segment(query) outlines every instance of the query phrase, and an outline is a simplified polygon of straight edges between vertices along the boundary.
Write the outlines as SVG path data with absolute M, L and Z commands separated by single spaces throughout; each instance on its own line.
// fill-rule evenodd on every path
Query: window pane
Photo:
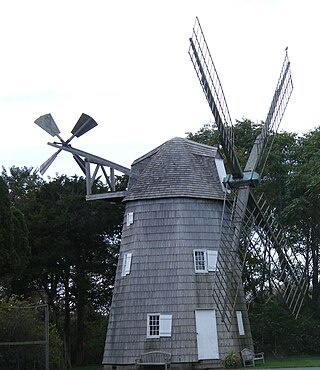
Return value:
M 159 315 L 149 315 L 148 332 L 149 336 L 159 336 L 159 319 L 160 319 Z
M 205 252 L 203 251 L 194 251 L 195 265 L 195 270 L 198 271 L 205 271 L 206 269 Z

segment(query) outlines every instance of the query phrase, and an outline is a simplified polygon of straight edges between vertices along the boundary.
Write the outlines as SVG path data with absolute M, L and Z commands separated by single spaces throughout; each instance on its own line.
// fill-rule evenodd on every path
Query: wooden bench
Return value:
M 140 357 L 136 359 L 135 364 L 135 369 L 137 369 L 141 366 L 145 366 L 150 365 L 148 366 L 155 365 L 164 365 L 165 369 L 166 370 L 170 367 L 171 361 L 171 354 L 163 352 L 158 351 L 154 351 L 152 352 L 148 352 L 140 355 Z
M 255 362 L 261 360 L 265 363 L 264 357 L 264 353 L 262 352 L 258 353 L 254 353 L 254 351 L 250 349 L 246 348 L 245 348 L 241 351 L 241 355 L 244 367 L 249 366 L 255 366 Z

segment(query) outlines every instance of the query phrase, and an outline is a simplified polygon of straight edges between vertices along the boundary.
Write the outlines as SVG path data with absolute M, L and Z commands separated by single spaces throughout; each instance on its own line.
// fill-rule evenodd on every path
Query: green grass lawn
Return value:
M 289 358 L 276 359 L 270 358 L 265 358 L 265 366 L 263 363 L 257 362 L 256 367 L 257 368 L 280 368 L 278 367 L 288 368 L 293 367 L 291 368 L 298 367 L 320 367 L 320 357 L 291 357 Z
M 255 368 L 278 368 L 311 367 L 320 367 L 320 357 L 304 357 L 300 358 L 296 357 L 279 359 L 265 358 L 265 364 L 258 362 L 257 363 Z M 89 366 L 84 366 L 74 367 L 71 369 L 78 370 L 103 370 L 102 365 L 91 365 Z M 253 369 L 251 367 L 247 369 Z

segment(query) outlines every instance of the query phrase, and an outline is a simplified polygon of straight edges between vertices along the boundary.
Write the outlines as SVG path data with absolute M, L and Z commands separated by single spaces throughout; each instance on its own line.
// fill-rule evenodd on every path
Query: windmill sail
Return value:
M 260 162 L 265 156 L 263 155 L 267 145 L 270 135 L 276 133 L 280 124 L 293 90 L 293 86 L 290 67 L 290 62 L 288 56 L 287 48 L 285 57 L 278 82 L 275 91 L 266 119 L 261 132 L 256 139 L 245 167 L 245 171 L 255 171 Z
M 243 279 L 242 272 L 251 266 L 247 266 L 247 256 L 250 255 L 250 259 L 254 261 L 254 272 L 247 272 L 246 279 L 250 273 L 256 275 L 257 283 L 250 283 L 255 285 L 256 294 L 268 297 L 277 295 L 281 296 L 286 305 L 293 315 L 297 318 L 304 300 L 308 287 L 308 282 L 306 278 L 306 272 L 302 256 L 299 258 L 293 247 L 288 244 L 285 234 L 274 213 L 265 198 L 261 194 L 257 200 L 251 191 L 249 195 L 248 203 L 241 228 L 240 245 L 236 253 L 230 251 L 234 235 L 234 220 L 236 209 L 235 204 L 238 194 L 229 194 L 224 206 L 228 211 L 224 212 L 222 223 L 224 226 L 221 230 L 218 265 L 214 283 L 216 292 L 213 296 L 227 329 L 231 327 L 235 306 L 238 299 L 239 289 Z M 246 296 L 248 302 L 257 297 Z
M 252 227 L 251 230 L 250 247 L 252 255 L 256 256 L 268 270 L 266 277 L 263 282 L 265 286 L 260 288 L 271 292 L 275 289 L 283 298 L 287 306 L 295 317 L 298 317 L 302 304 L 308 288 L 308 283 L 306 277 L 306 273 L 302 258 L 299 258 L 293 247 L 288 244 L 285 234 L 280 224 L 279 224 L 273 211 L 266 200 L 262 195 L 257 199 L 250 193 L 247 212 L 247 223 L 254 221 L 256 235 L 252 236 Z M 254 240 L 258 237 L 259 248 L 254 247 Z M 251 229 L 247 227 L 244 227 L 244 233 Z M 267 255 L 267 259 L 261 256 Z
M 197 17 L 194 25 L 192 36 L 189 40 L 190 42 L 189 54 L 212 113 L 219 131 L 221 141 L 230 169 L 235 177 L 241 177 L 242 173 L 240 165 L 236 156 L 234 148 L 233 127 L 223 90 L 205 38 L 200 24 Z
M 222 87 L 201 27 L 197 17 L 190 42 L 189 54 L 201 85 L 215 120 L 220 136 L 220 140 L 232 175 L 228 177 L 227 183 L 233 190 L 226 204 L 226 208 L 232 216 L 231 220 L 222 219 L 223 223 L 230 223 L 227 234 L 221 233 L 221 249 L 228 252 L 220 253 L 219 260 L 220 267 L 216 276 L 216 282 L 221 294 L 213 295 L 226 326 L 230 327 L 241 281 L 241 274 L 248 248 L 246 248 L 241 258 L 239 258 L 239 248 L 241 236 L 246 230 L 245 226 L 258 224 L 259 231 L 263 230 L 265 237 L 263 243 L 268 246 L 268 255 L 272 271 L 270 275 L 274 285 L 280 287 L 285 301 L 295 316 L 299 313 L 306 287 L 301 278 L 296 276 L 296 271 L 300 263 L 291 262 L 287 255 L 287 251 L 294 252 L 289 248 L 284 246 L 281 240 L 279 230 L 274 231 L 275 224 L 273 219 L 271 224 L 255 201 L 250 188 L 253 183 L 258 182 L 259 176 L 255 171 L 261 161 L 266 160 L 268 139 L 278 128 L 291 95 L 293 87 L 287 50 L 279 78 L 267 117 L 261 132 L 256 139 L 243 172 L 239 164 L 235 151 L 232 131 L 232 124 Z M 246 218 L 249 209 L 254 217 Z

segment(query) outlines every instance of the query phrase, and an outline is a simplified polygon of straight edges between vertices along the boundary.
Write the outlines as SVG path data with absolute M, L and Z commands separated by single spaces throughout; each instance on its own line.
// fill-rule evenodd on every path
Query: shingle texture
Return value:
M 135 181 L 131 180 L 129 188 L 129 193 L 125 199 L 125 201 L 141 199 L 149 199 L 171 197 L 187 197 L 213 199 L 223 199 L 224 194 L 215 164 L 215 156 L 220 157 L 216 148 L 185 139 L 176 137 L 166 142 L 157 148 L 132 163 L 132 171 L 136 173 L 138 177 Z

